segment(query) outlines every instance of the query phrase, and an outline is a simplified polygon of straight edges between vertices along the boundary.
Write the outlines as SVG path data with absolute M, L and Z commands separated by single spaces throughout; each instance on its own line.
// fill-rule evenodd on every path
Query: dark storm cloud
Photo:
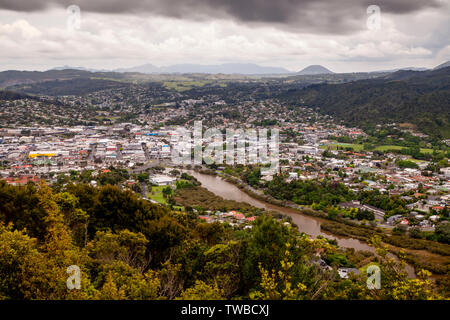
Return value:
M 102 13 L 135 13 L 152 14 L 183 19 L 205 19 L 224 18 L 233 19 L 241 23 L 271 24 L 284 27 L 322 33 L 348 33 L 366 27 L 362 22 L 366 17 L 366 8 L 372 4 L 379 5 L 382 12 L 397 14 L 406 14 L 426 8 L 444 6 L 439 0 L 334 0 L 229 0 L 150 0 L 146 1 L 138 0 L 26 0 L 0 0 L 0 9 L 5 9 L 19 11 L 38 11 L 54 6 L 67 6 L 73 4 L 79 5 L 82 11 Z

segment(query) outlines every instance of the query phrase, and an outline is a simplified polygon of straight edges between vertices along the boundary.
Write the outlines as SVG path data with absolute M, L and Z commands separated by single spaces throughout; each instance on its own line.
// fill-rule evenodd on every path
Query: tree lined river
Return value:
M 280 213 L 285 215 L 291 217 L 293 222 L 297 225 L 300 232 L 303 232 L 315 238 L 319 235 L 325 236 L 328 238 L 335 239 L 341 247 L 349 248 L 353 248 L 356 250 L 366 250 L 371 252 L 375 251 L 373 247 L 368 246 L 367 244 L 356 239 L 336 236 L 321 230 L 320 226 L 325 220 L 315 217 L 303 214 L 299 211 L 295 209 L 271 204 L 254 198 L 249 195 L 234 185 L 217 176 L 203 174 L 201 173 L 189 170 L 188 173 L 196 178 L 202 185 L 205 188 L 218 196 L 228 200 L 233 200 L 247 203 L 255 207 Z M 406 269 L 410 277 L 415 277 L 414 268 L 407 264 Z

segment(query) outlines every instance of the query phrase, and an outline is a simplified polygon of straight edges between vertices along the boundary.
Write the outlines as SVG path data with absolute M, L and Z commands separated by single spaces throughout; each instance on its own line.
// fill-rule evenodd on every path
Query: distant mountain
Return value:
M 398 68 L 386 70 L 373 71 L 376 72 L 395 72 L 404 70 L 415 71 L 425 71 L 429 70 L 428 68 L 420 67 L 406 67 L 402 68 Z
M 341 84 L 314 84 L 302 89 L 291 90 L 279 96 L 288 103 L 304 106 L 318 108 L 323 113 L 328 114 L 349 124 L 364 128 L 379 124 L 395 122 L 399 123 L 406 122 L 414 124 L 418 130 L 430 135 L 441 138 L 450 138 L 450 67 L 421 72 L 404 70 L 389 74 L 379 78 L 355 81 Z
M 145 64 L 143 65 L 137 66 L 129 68 L 121 68 L 114 70 L 117 72 L 135 72 L 148 74 L 155 73 L 159 73 L 161 72 L 160 68 L 151 64 Z
M 152 73 L 194 73 L 217 74 L 246 74 L 250 75 L 263 74 L 287 74 L 291 72 L 283 68 L 266 66 L 262 66 L 255 64 L 233 63 L 226 63 L 228 64 L 210 65 L 188 64 L 179 64 L 162 67 L 158 67 L 151 64 L 147 64 L 130 68 L 123 68 L 114 70 L 118 72 L 129 72 Z
M 108 70 L 104 69 L 97 69 L 81 67 L 75 67 L 66 65 L 61 67 L 56 67 L 49 70 L 49 71 L 54 70 L 58 71 L 67 70 L 76 70 L 94 72 L 108 72 Z
M 65 69 L 61 70 L 35 71 L 15 71 L 13 70 L 0 72 L 0 89 L 4 88 L 11 91 L 30 94 L 60 95 L 83 94 L 105 89 L 122 87 L 127 85 L 126 81 L 121 81 L 126 79 L 126 74 L 121 73 L 103 72 L 98 72 L 94 73 L 89 71 L 70 69 Z
M 333 72 L 326 68 L 320 65 L 311 65 L 307 67 L 298 72 L 297 74 L 302 75 L 309 75 L 328 74 L 332 74 Z
M 229 64 L 213 65 L 206 65 L 184 64 L 175 65 L 165 68 L 168 72 L 193 73 L 207 73 L 236 74 L 283 74 L 290 73 L 289 71 L 283 68 L 275 67 L 271 67 L 261 66 L 256 64 L 252 64 L 228 63 Z
M 129 83 L 104 79 L 86 78 L 72 78 L 74 79 L 56 80 L 52 80 L 32 83 L 25 85 L 17 85 L 8 87 L 8 90 L 23 94 L 56 96 L 73 95 L 83 95 L 102 90 L 122 88 L 129 86 Z
M 446 62 L 441 64 L 435 67 L 434 70 L 441 69 L 441 68 L 450 67 L 450 61 L 448 61 Z
M 93 75 L 91 72 L 82 70 L 64 69 L 66 70 L 50 70 L 42 72 L 38 71 L 20 71 L 12 70 L 0 72 L 0 88 L 5 88 L 11 86 L 25 84 L 29 84 L 37 82 L 60 80 L 64 80 L 78 78 L 87 78 Z

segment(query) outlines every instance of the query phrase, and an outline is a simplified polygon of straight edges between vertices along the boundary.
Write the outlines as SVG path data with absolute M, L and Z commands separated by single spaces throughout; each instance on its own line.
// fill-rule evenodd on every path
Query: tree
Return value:
M 328 214 L 328 218 L 332 220 L 334 220 L 338 215 L 338 210 L 336 208 L 332 207 L 330 209 L 329 207 Z
M 251 186 L 256 187 L 259 185 L 259 182 L 261 178 L 261 169 L 258 167 L 252 170 L 248 169 L 245 173 L 243 177 L 243 180 Z
M 371 221 L 375 219 L 374 213 L 372 211 L 366 210 L 358 210 L 358 212 L 356 214 L 356 218 L 359 220 L 367 220 Z
M 40 242 L 26 235 L 24 231 L 13 231 L 12 226 L 6 228 L 0 224 L 0 273 L 6 272 L 0 281 L 0 295 L 7 298 L 28 299 L 86 299 L 90 297 L 91 286 L 85 266 L 88 259 L 84 251 L 73 245 L 69 229 L 64 223 L 64 219 L 50 189 L 45 183 L 41 183 L 37 193 L 39 205 L 45 212 L 44 223 L 47 229 L 44 239 Z M 81 290 L 68 290 L 66 282 L 68 277 L 67 268 L 72 265 L 77 265 L 81 270 Z
M 96 263 L 101 264 L 111 263 L 115 261 L 121 261 L 142 272 L 148 267 L 151 260 L 151 256 L 147 248 L 149 242 L 142 233 L 135 233 L 128 230 L 121 230 L 118 234 L 114 234 L 109 231 L 97 231 L 94 240 L 89 243 L 88 248 L 89 253 Z
M 166 187 L 162 189 L 163 196 L 167 199 L 168 198 L 172 196 L 173 195 L 173 191 L 171 187 L 170 186 L 166 186 Z
M 165 260 L 164 257 L 167 252 L 167 250 L 180 244 L 186 236 L 186 228 L 182 225 L 175 219 L 166 215 L 161 218 L 157 220 L 152 220 L 147 222 L 145 226 L 147 228 L 143 232 L 146 236 L 149 241 L 149 247 L 155 260 L 154 263 L 159 263 Z
M 437 236 L 438 241 L 443 243 L 450 244 L 450 223 L 446 222 L 443 222 L 436 225 L 435 229 L 435 233 Z
M 71 229 L 72 237 L 78 246 L 83 247 L 86 245 L 88 239 L 87 230 L 89 219 L 88 214 L 83 210 L 79 208 L 79 200 L 73 195 L 67 192 L 55 194 L 55 201 L 58 205 L 60 210 L 64 217 L 64 223 Z
M 262 215 L 255 220 L 252 228 L 243 242 L 244 247 L 242 251 L 243 256 L 240 263 L 242 266 L 242 281 L 247 289 L 253 288 L 259 284 L 260 275 L 256 267 L 261 263 L 262 268 L 268 270 L 277 269 L 279 262 L 284 258 L 285 244 L 290 243 L 294 245 L 297 243 L 295 231 L 286 227 L 270 216 Z
M 140 183 L 144 183 L 149 181 L 149 174 L 147 173 L 141 173 L 137 175 L 137 178 Z
M 0 221 L 3 221 L 7 225 L 12 222 L 15 229 L 20 230 L 26 229 L 29 236 L 38 238 L 39 240 L 43 240 L 46 230 L 45 220 L 46 212 L 39 203 L 39 199 L 36 192 L 36 187 L 30 184 L 18 187 L 9 185 L 4 181 L 0 181 Z
M 203 281 L 197 280 L 194 286 L 183 291 L 180 296 L 180 300 L 224 300 L 223 293 L 221 289 L 220 290 L 216 284 L 212 286 L 207 284 Z
M 123 191 L 116 186 L 108 185 L 100 188 L 93 202 L 92 214 L 90 214 L 91 218 L 88 229 L 90 234 L 94 235 L 96 230 L 105 230 L 109 228 L 114 232 L 125 229 L 135 232 L 141 232 L 146 235 L 147 225 L 149 221 L 157 219 L 167 213 L 167 210 L 160 206 L 152 204 L 147 201 L 139 199 L 136 194 L 128 190 Z
M 118 289 L 114 281 L 113 280 L 111 272 L 109 272 L 107 276 L 107 278 L 104 284 L 101 289 L 102 290 L 97 291 L 94 296 L 94 299 L 101 300 L 121 300 L 125 299 L 125 293 L 123 289 Z
M 239 254 L 240 244 L 236 241 L 230 241 L 225 244 L 218 244 L 212 247 L 204 253 L 205 258 L 205 262 L 203 276 L 210 281 L 214 281 L 223 292 L 223 294 L 226 298 L 230 298 L 234 292 L 238 289 L 240 280 L 239 259 Z
M 173 264 L 168 260 L 162 264 L 162 268 L 158 271 L 158 276 L 160 283 L 160 291 L 162 296 L 168 299 L 174 299 L 178 295 L 179 295 L 182 290 L 184 281 L 182 277 L 181 271 L 182 265 L 180 264 Z
M 114 299 L 145 300 L 155 300 L 160 298 L 159 294 L 160 284 L 157 272 L 149 270 L 144 273 L 139 272 L 137 269 L 130 266 L 122 261 L 115 261 L 112 263 L 102 265 L 96 280 L 96 284 L 101 285 L 101 289 L 95 298 Z
M 292 282 L 292 276 L 290 275 L 290 271 L 294 264 L 294 262 L 290 261 L 289 243 L 287 243 L 284 258 L 281 262 L 281 267 L 277 272 L 274 268 L 272 271 L 268 271 L 259 264 L 259 270 L 261 274 L 261 280 L 260 285 L 262 289 L 261 291 L 255 291 L 250 293 L 250 297 L 254 299 L 275 300 L 283 299 L 284 300 L 301 299 L 303 294 L 307 291 L 307 287 L 299 281 L 295 286 Z
M 43 259 L 43 255 L 38 250 L 36 238 L 31 238 L 22 231 L 13 231 L 13 226 L 11 223 L 6 227 L 0 222 L 0 299 L 24 299 L 28 296 L 30 296 L 29 287 L 23 285 L 26 281 L 26 277 L 29 270 L 37 263 Z
M 409 229 L 409 236 L 412 238 L 420 239 L 423 238 L 423 233 L 420 229 L 419 227 L 413 227 Z
M 40 264 L 41 268 L 28 278 L 33 286 L 37 284 L 31 291 L 36 299 L 47 299 L 82 298 L 87 296 L 90 288 L 89 278 L 84 267 L 87 262 L 88 258 L 85 251 L 81 251 L 73 244 L 70 232 L 64 222 L 64 218 L 58 207 L 51 189 L 42 181 L 38 191 L 38 197 L 41 205 L 46 211 L 47 215 L 45 219 L 47 230 L 45 241 L 40 248 L 44 255 L 44 259 Z M 77 265 L 81 270 L 82 285 L 82 290 L 67 290 L 66 282 L 68 276 L 66 272 L 68 267 L 72 265 Z
M 226 236 L 226 232 L 224 227 L 222 223 L 218 222 L 212 223 L 199 223 L 195 225 L 194 235 L 198 237 L 210 245 L 214 245 L 220 243 L 222 239 Z
M 139 183 L 135 183 L 133 184 L 132 184 L 131 188 L 134 192 L 139 194 L 142 193 L 142 188 L 140 184 Z
M 417 162 L 416 164 L 415 162 L 408 160 L 397 160 L 396 163 L 397 166 L 401 168 L 418 168 Z

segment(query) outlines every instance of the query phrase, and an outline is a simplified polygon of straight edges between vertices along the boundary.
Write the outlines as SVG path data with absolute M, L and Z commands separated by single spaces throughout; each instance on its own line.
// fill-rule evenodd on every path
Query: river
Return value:
M 367 244 L 356 239 L 345 237 L 336 236 L 322 231 L 320 226 L 324 219 L 319 218 L 303 214 L 297 210 L 268 203 L 254 198 L 249 195 L 234 185 L 217 176 L 209 175 L 189 170 L 187 173 L 193 176 L 201 183 L 203 187 L 215 194 L 225 199 L 248 203 L 253 206 L 259 208 L 280 213 L 285 215 L 291 217 L 293 222 L 298 226 L 299 231 L 307 234 L 314 238 L 320 235 L 336 240 L 339 246 L 346 248 L 352 248 L 359 251 L 364 250 L 375 252 L 374 248 L 367 245 Z M 409 276 L 415 278 L 414 268 L 410 265 L 406 264 L 406 270 Z

